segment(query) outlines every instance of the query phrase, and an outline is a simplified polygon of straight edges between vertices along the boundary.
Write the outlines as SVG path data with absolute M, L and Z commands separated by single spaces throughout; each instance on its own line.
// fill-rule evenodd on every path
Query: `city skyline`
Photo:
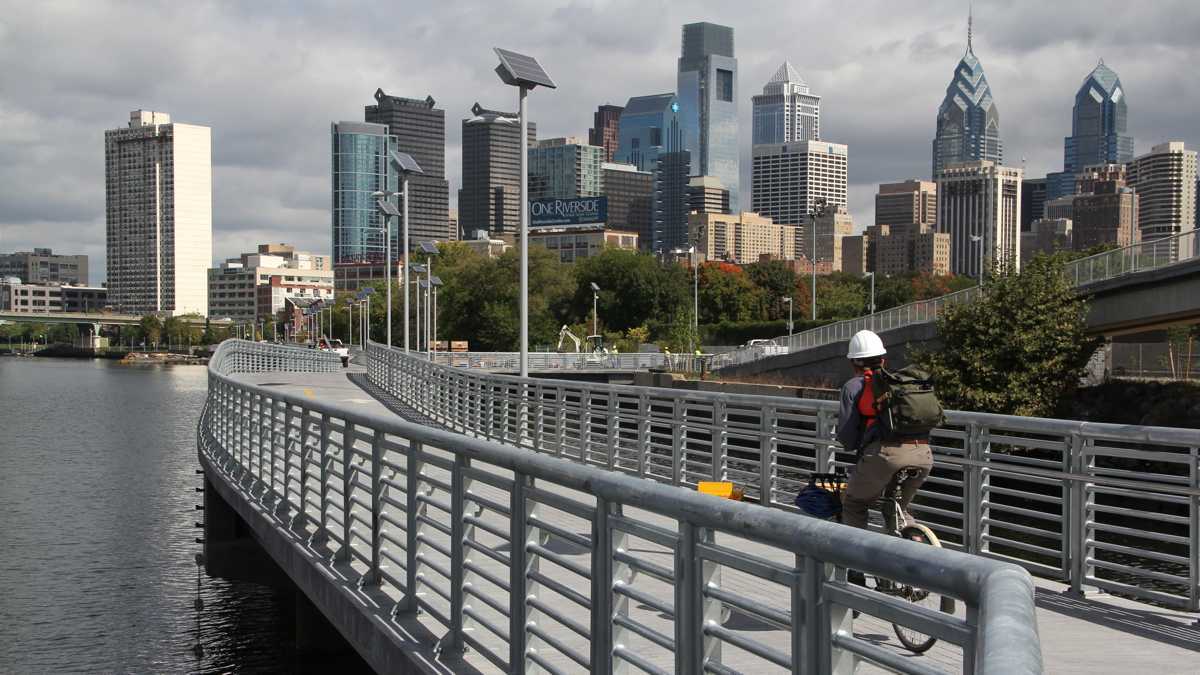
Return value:
M 330 19 L 318 9 L 276 16 L 257 9 L 79 7 L 69 10 L 21 6 L 0 19 L 0 51 L 12 66 L 0 76 L 0 148 L 9 158 L 0 187 L 0 249 L 25 250 L 40 247 L 90 255 L 93 283 L 105 267 L 102 134 L 112 120 L 138 108 L 169 110 L 175 120 L 213 128 L 214 261 L 267 241 L 289 241 L 308 251 L 328 247 L 328 123 L 361 118 L 361 106 L 377 88 L 403 97 L 433 96 L 448 115 L 446 165 L 452 205 L 461 182 L 460 120 L 477 98 L 501 109 L 515 109 L 515 95 L 492 74 L 491 44 L 520 48 L 537 56 L 565 87 L 531 97 L 531 113 L 542 137 L 584 135 L 597 105 L 674 89 L 680 25 L 701 20 L 729 26 L 736 32 L 739 84 L 737 91 L 741 184 L 749 186 L 751 97 L 787 59 L 822 97 L 822 136 L 851 147 L 850 210 L 859 228 L 871 222 L 876 184 L 926 176 L 933 117 L 944 93 L 945 76 L 965 48 L 966 5 L 947 2 L 915 10 L 878 3 L 843 11 L 820 4 L 779 7 L 747 17 L 713 3 L 677 8 L 632 3 L 542 10 L 514 7 L 505 17 L 456 15 L 456 28 L 433 8 L 405 27 L 382 20 L 382 9 L 362 7 L 356 31 L 329 31 Z M 1080 12 L 1073 6 L 1005 9 L 995 2 L 975 6 L 974 48 L 981 56 L 1004 122 L 1005 163 L 1036 177 L 1061 169 L 1063 138 L 1071 134 L 1071 91 L 1101 57 L 1118 73 L 1132 97 L 1128 133 L 1137 139 L 1136 156 L 1166 140 L 1182 140 L 1194 149 L 1199 135 L 1192 120 L 1200 95 L 1180 85 L 1183 69 L 1161 65 L 1186 63 L 1197 50 L 1187 39 L 1200 22 L 1200 11 L 1187 6 L 1140 11 L 1114 2 L 1103 11 Z M 792 35 L 798 22 L 845 26 L 797 47 Z M 136 28 L 148 20 L 157 27 L 149 38 Z M 148 63 L 139 55 L 151 47 L 161 58 Z M 571 40 L 559 34 L 562 25 L 576 25 Z M 77 47 L 106 58 L 80 58 Z M 401 39 L 381 40 L 385 26 Z M 390 46 L 387 55 L 372 53 L 382 43 Z

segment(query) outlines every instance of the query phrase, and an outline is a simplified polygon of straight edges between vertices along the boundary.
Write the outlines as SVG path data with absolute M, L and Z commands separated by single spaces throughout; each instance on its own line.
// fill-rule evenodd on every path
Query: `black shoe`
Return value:
M 855 570 L 847 570 L 847 582 L 851 584 L 866 588 L 866 580 L 863 572 Z

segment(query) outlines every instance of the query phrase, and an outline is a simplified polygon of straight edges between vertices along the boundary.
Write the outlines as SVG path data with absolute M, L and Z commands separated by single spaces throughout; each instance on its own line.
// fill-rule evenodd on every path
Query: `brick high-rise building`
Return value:
M 936 223 L 937 188 L 934 182 L 911 179 L 902 182 L 880 184 L 875 199 L 875 225 L 903 226 L 909 225 L 922 226 L 932 226 Z
M 594 115 L 593 127 L 589 129 L 589 137 L 588 141 L 590 145 L 602 147 L 604 152 L 603 162 L 612 162 L 618 147 L 620 118 L 624 108 L 620 106 L 606 104 L 599 106 Z

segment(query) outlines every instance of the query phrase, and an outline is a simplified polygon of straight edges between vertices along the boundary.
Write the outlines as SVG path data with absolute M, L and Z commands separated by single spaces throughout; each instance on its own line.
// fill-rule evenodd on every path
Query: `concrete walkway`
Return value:
M 1036 578 L 1038 618 L 1046 673 L 1144 673 L 1148 675 L 1196 674 L 1200 670 L 1200 624 L 1195 616 L 1107 595 L 1079 599 L 1064 594 L 1065 585 Z M 365 376 L 362 368 L 352 365 L 348 370 L 329 374 L 265 373 L 238 377 L 243 380 L 294 394 L 372 412 L 398 414 L 420 423 L 432 423 L 368 386 L 362 389 L 353 382 Z M 962 653 L 958 648 L 940 643 L 924 656 L 909 655 L 897 642 L 889 624 L 865 615 L 854 622 L 855 633 L 936 670 L 959 673 Z M 764 594 L 763 602 L 773 602 L 768 590 L 746 585 L 734 573 L 723 576 L 722 585 L 746 595 Z M 749 626 L 759 640 L 780 641 L 780 648 L 787 649 L 786 633 Z M 469 652 L 459 667 L 469 665 L 487 673 L 495 668 L 486 660 Z M 572 551 L 572 544 L 563 540 L 557 550 L 585 561 L 589 550 Z M 587 652 L 568 631 L 563 634 L 564 643 Z M 559 524 L 566 528 L 578 528 L 581 524 L 566 518 Z M 441 630 L 431 619 L 424 619 L 433 634 Z M 657 665 L 669 668 L 670 663 L 652 659 Z M 669 551 L 663 551 L 663 563 L 670 562 Z M 647 522 L 654 522 L 656 515 L 644 514 Z M 862 667 L 859 672 L 879 672 L 872 668 Z M 548 523 L 558 519 L 547 513 Z M 768 555 L 765 549 L 755 554 Z

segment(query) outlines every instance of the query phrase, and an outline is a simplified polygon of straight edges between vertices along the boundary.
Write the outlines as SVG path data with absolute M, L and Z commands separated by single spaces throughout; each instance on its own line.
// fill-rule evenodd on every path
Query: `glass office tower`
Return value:
M 967 50 L 957 66 L 937 115 L 936 136 L 932 143 L 932 174 L 935 180 L 943 169 L 952 164 L 980 160 L 1001 163 L 1003 150 L 999 129 L 999 114 L 981 64 L 973 51 L 969 21 Z
M 381 124 L 343 121 L 331 124 L 332 150 L 332 232 L 334 264 L 351 264 L 382 263 L 385 253 L 383 230 L 384 224 L 372 193 L 384 189 L 394 191 L 398 189 L 398 173 L 390 169 L 389 153 L 395 150 L 397 140 L 388 134 L 388 126 Z M 394 261 L 399 255 L 399 247 L 396 239 L 399 227 L 392 227 L 392 256 Z
M 1049 174 L 1047 178 L 1047 200 L 1075 193 L 1075 179 L 1087 166 L 1107 164 L 1127 164 L 1133 160 L 1134 138 L 1127 134 L 1127 101 L 1118 75 L 1101 60 L 1094 70 L 1086 77 L 1076 94 L 1072 117 L 1072 135 L 1064 139 L 1064 167 L 1062 172 Z
M 733 212 L 738 212 L 740 183 L 737 109 L 737 61 L 734 55 L 733 28 L 704 22 L 683 25 L 681 57 L 678 62 L 677 93 L 683 130 L 683 147 L 690 152 L 692 175 L 716 176 L 730 192 L 730 205 Z

